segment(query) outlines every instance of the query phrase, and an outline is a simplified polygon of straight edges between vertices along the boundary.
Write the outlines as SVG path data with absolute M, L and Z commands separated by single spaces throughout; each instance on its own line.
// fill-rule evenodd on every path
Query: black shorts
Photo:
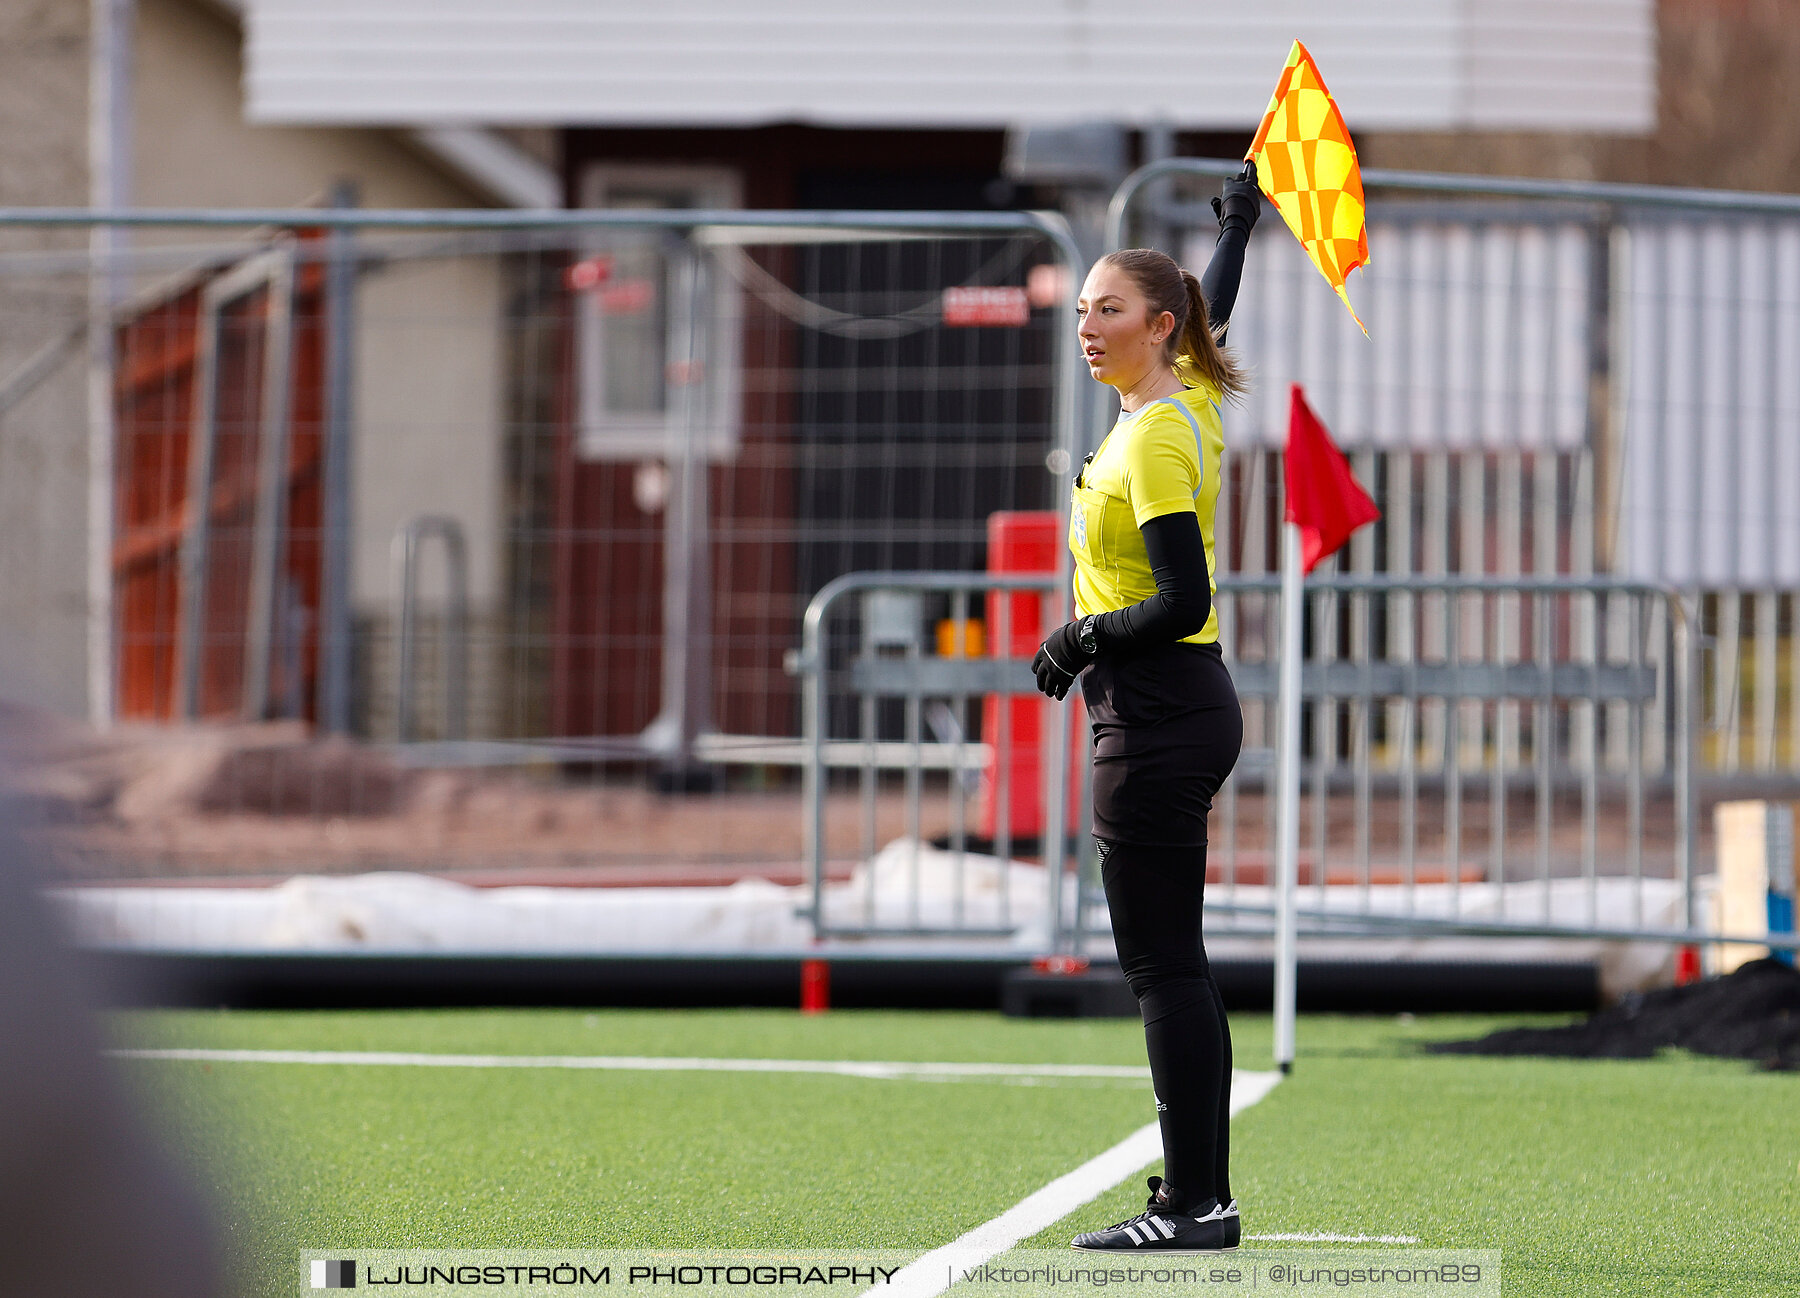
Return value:
M 1082 686 L 1094 736 L 1094 834 L 1111 841 L 1162 846 L 1204 846 L 1207 841 L 1207 817 L 1214 796 L 1235 765 L 1243 741 L 1240 704 L 1218 645 L 1179 642 L 1102 658 L 1083 673 Z

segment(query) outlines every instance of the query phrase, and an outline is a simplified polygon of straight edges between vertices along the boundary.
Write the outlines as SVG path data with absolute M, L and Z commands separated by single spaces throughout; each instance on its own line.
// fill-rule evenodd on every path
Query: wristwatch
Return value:
M 1079 622 L 1077 630 L 1077 637 L 1078 643 L 1083 652 L 1091 656 L 1097 653 L 1097 638 L 1095 629 L 1096 615 L 1088 615 Z

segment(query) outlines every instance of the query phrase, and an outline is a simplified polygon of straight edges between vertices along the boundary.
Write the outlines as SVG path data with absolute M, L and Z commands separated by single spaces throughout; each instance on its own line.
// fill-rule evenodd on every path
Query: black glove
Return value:
M 1246 236 L 1254 226 L 1260 214 L 1262 198 L 1257 182 L 1254 162 L 1246 161 L 1238 178 L 1224 180 L 1222 196 L 1213 198 L 1211 204 L 1222 230 L 1230 220 L 1241 220 Z
M 1038 690 L 1057 701 L 1063 699 L 1077 676 L 1094 660 L 1096 653 L 1093 647 L 1083 648 L 1081 630 L 1084 623 L 1089 623 L 1089 646 L 1093 645 L 1092 617 L 1071 621 L 1050 634 L 1042 644 L 1033 662 Z

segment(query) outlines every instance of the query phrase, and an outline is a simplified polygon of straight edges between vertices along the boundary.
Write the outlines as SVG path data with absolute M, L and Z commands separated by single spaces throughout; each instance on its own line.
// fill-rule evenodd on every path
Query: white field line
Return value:
M 632 1056 L 533 1056 L 379 1052 L 258 1050 L 183 1048 L 109 1050 L 110 1056 L 126 1059 L 268 1064 L 466 1068 L 528 1068 L 539 1069 L 832 1074 L 882 1080 L 957 1078 L 1097 1078 L 1148 1081 L 1149 1071 L 1143 1066 L 824 1060 Z
M 1082 1165 L 1047 1184 L 1005 1212 L 894 1273 L 888 1283 L 866 1292 L 889 1298 L 932 1298 L 950 1286 L 958 1271 L 979 1266 L 1029 1236 L 1043 1230 L 1158 1158 L 1162 1150 L 1159 1124 L 1152 1122 Z M 1230 1112 L 1235 1115 L 1262 1099 L 1281 1079 L 1278 1072 L 1233 1072 Z
M 1288 1242 L 1335 1242 L 1358 1243 L 1411 1244 L 1419 1242 L 1419 1237 L 1404 1235 L 1339 1234 L 1316 1232 L 1295 1233 L 1247 1234 L 1243 1237 L 1247 1240 Z
M 191 1048 L 112 1049 L 110 1056 L 129 1059 L 208 1062 L 362 1066 L 832 1074 L 880 1080 L 923 1078 L 1093 1078 L 1146 1080 L 1149 1070 L 1136 1066 L 705 1058 L 701 1057 L 460 1055 L 427 1053 L 245 1050 Z M 1073 1211 L 1157 1157 L 1161 1149 L 1159 1127 L 1153 1122 L 1101 1155 L 1039 1190 L 1014 1208 L 905 1268 L 881 1291 L 892 1298 L 905 1293 L 924 1298 L 942 1291 L 953 1261 L 972 1268 Z M 1233 1115 L 1261 1099 L 1279 1079 L 1279 1074 L 1239 1072 L 1233 1076 Z M 1310 1233 L 1246 1235 L 1259 1241 L 1417 1243 L 1417 1237 Z M 896 1289 L 891 1286 L 924 1278 L 927 1262 L 938 1287 Z

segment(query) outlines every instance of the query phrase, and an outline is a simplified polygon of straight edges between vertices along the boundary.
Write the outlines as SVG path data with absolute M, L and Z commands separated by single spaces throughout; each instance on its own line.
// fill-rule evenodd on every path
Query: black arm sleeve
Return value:
M 1229 320 L 1239 290 L 1245 252 L 1250 234 L 1249 225 L 1240 217 L 1228 217 L 1222 229 L 1211 259 L 1201 278 L 1201 289 L 1207 303 L 1209 322 L 1221 336 Z
M 1101 614 L 1095 621 L 1097 648 L 1103 654 L 1128 647 L 1143 648 L 1184 639 L 1203 629 L 1211 613 L 1210 587 L 1204 546 L 1196 513 L 1183 511 L 1151 518 L 1140 528 L 1158 594 L 1126 608 Z

